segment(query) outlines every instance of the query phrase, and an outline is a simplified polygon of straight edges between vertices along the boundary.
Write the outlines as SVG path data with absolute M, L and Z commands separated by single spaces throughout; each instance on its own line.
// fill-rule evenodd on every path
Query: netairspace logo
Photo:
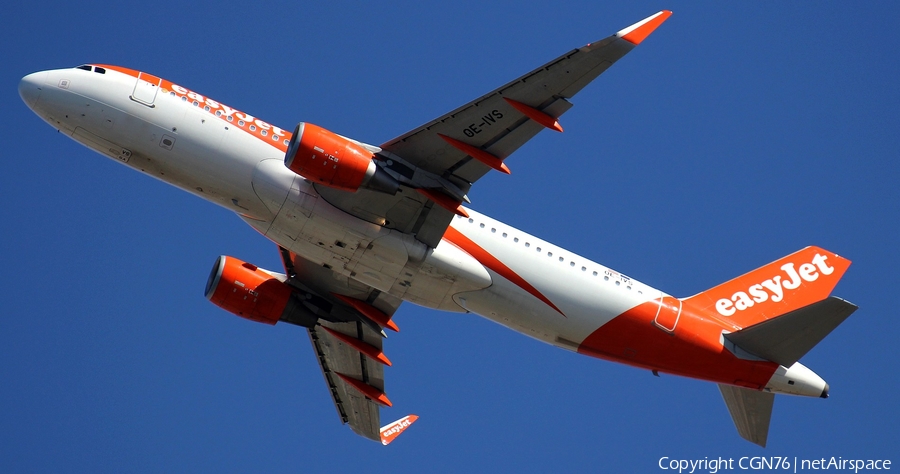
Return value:
M 803 471 L 851 471 L 855 473 L 885 470 L 891 470 L 891 460 L 885 459 L 845 459 L 841 457 L 836 457 L 813 459 L 802 459 L 778 456 L 761 457 L 761 456 L 734 458 L 727 458 L 679 459 L 665 456 L 660 458 L 658 463 L 659 469 L 666 471 L 674 471 L 680 474 L 708 473 L 715 474 L 721 471 L 780 471 L 797 473 Z

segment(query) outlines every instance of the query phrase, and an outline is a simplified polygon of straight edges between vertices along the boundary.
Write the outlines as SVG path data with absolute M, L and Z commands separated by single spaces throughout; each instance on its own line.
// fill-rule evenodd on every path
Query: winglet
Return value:
M 417 415 L 411 414 L 386 425 L 380 429 L 380 435 L 382 444 L 387 445 L 397 438 L 400 434 L 419 418 Z
M 672 12 L 668 10 L 663 10 L 618 32 L 617 36 L 636 45 L 638 45 L 667 19 L 671 16 Z

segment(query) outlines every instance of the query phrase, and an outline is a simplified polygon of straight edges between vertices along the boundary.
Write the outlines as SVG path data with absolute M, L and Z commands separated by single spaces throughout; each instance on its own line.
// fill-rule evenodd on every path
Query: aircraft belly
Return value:
M 422 261 L 426 248 L 412 237 L 359 219 L 335 208 L 319 197 L 312 185 L 303 178 L 294 179 L 285 201 L 270 226 L 263 228 L 265 224 L 248 222 L 281 246 L 311 261 L 385 292 L 390 292 L 406 267 L 411 255 L 418 261 Z M 270 204 L 278 198 L 278 193 L 271 189 L 262 192 Z
M 391 293 L 417 305 L 453 312 L 467 311 L 453 297 L 458 294 L 488 288 L 493 281 L 487 269 L 473 257 L 452 244 L 442 241 L 436 248 L 430 249 L 424 261 L 410 264 L 404 274 L 409 278 L 400 280 Z
M 258 164 L 253 175 L 253 185 L 258 197 L 277 216 L 270 222 L 245 221 L 279 245 L 319 265 L 326 266 L 338 273 L 412 303 L 436 309 L 459 312 L 464 310 L 451 298 L 454 294 L 489 287 L 492 281 L 486 269 L 474 258 L 449 243 L 442 243 L 434 249 L 428 248 L 411 235 L 370 223 L 341 211 L 319 197 L 314 187 L 302 177 L 291 178 L 281 162 L 265 160 Z M 291 190 L 283 191 L 289 185 Z

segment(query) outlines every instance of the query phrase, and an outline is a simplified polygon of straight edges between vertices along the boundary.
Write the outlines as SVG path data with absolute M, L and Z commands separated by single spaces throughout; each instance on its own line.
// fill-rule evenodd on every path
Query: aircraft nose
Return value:
M 18 89 L 20 96 L 29 108 L 34 109 L 37 104 L 41 94 L 42 89 L 44 86 L 47 71 L 32 73 L 22 78 L 19 84 Z

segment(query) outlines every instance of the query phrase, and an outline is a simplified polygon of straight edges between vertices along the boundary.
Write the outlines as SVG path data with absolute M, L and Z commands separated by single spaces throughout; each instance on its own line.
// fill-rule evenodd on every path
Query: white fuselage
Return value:
M 134 99 L 136 78 L 108 69 L 102 74 L 77 68 L 40 72 L 32 79 L 44 86 L 33 108 L 44 120 L 81 143 L 124 164 L 233 211 L 254 228 L 279 245 L 315 263 L 329 266 L 335 271 L 407 301 L 440 310 L 473 312 L 540 340 L 572 350 L 592 331 L 633 306 L 661 296 L 660 292 L 591 261 L 470 209 L 470 218 L 456 217 L 451 225 L 536 288 L 557 307 L 558 311 L 507 279 L 501 277 L 446 240 L 432 250 L 409 235 L 358 219 L 330 205 L 317 194 L 313 184 L 284 167 L 284 138 L 269 141 L 247 131 L 247 127 L 258 119 L 233 110 L 231 122 L 214 113 L 222 107 L 208 108 L 202 96 L 160 91 L 149 104 Z M 267 135 L 290 136 L 278 128 Z
M 665 323 L 664 293 L 480 213 L 468 209 L 469 218 L 456 216 L 441 243 L 431 249 L 413 236 L 359 219 L 327 203 L 310 181 L 286 168 L 283 160 L 291 133 L 188 90 L 150 75 L 112 66 L 76 68 L 45 71 L 25 76 L 19 86 L 24 102 L 50 125 L 97 152 L 237 213 L 244 221 L 277 244 L 314 263 L 411 303 L 448 311 L 473 312 L 519 332 L 559 347 L 646 368 L 726 383 L 754 379 L 753 385 L 775 391 L 819 396 L 825 383 L 813 373 L 807 387 L 778 385 L 777 363 L 737 358 L 722 347 L 721 333 L 735 328 L 716 319 L 694 318 L 688 322 L 704 329 L 709 336 L 698 344 L 695 330 L 675 331 L 681 317 L 681 305 Z M 600 334 L 610 320 L 635 321 L 649 313 L 649 321 L 604 339 L 613 343 L 582 347 L 589 335 Z M 610 349 L 621 336 L 632 338 L 634 348 Z M 640 308 L 639 315 L 626 313 Z

